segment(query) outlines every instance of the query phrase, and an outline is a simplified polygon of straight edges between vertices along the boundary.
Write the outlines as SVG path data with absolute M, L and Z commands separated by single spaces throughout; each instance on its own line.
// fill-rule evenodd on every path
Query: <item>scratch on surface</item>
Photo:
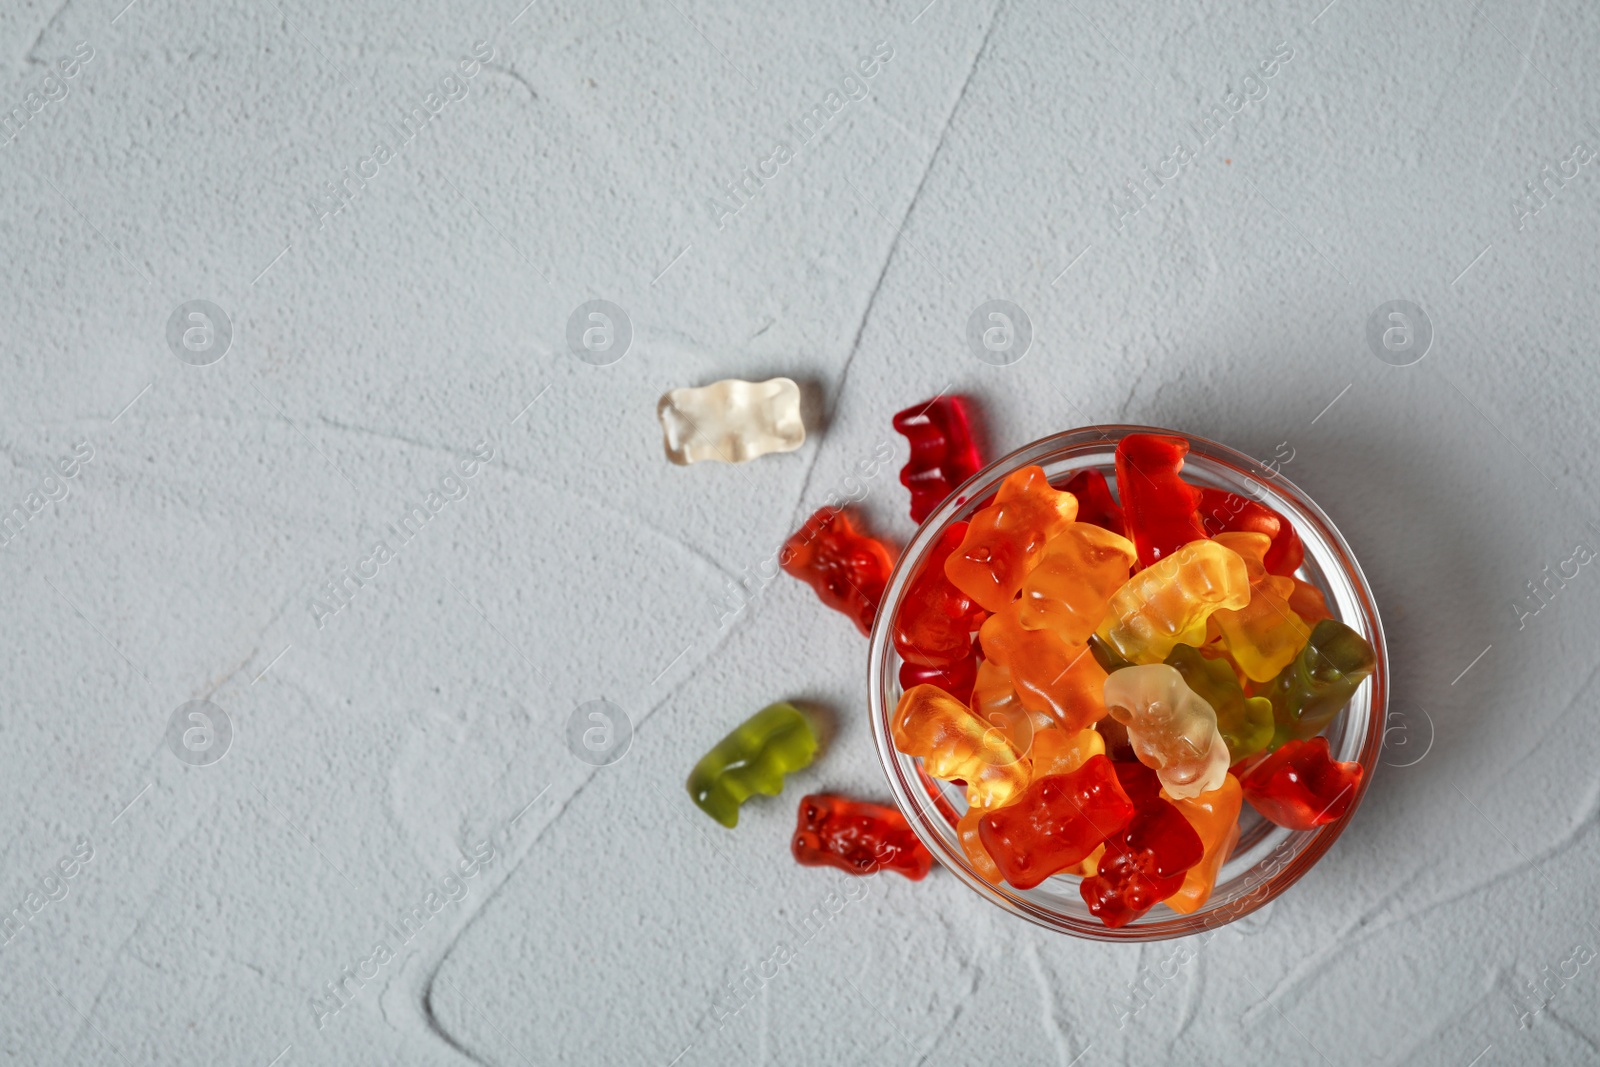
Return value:
M 31 45 L 24 54 L 24 63 L 31 65 L 47 65 L 47 61 L 37 57 L 36 53 L 43 43 L 46 36 L 56 25 L 71 4 L 73 0 L 64 0 L 61 4 L 46 22 Z
M 1127 422 L 1127 411 L 1132 405 L 1151 363 L 1147 352 L 1143 364 L 1131 378 L 1127 394 L 1117 407 L 1115 419 L 1116 422 Z
M 1056 1049 L 1058 1062 L 1064 1067 L 1070 1063 L 1070 1049 L 1066 1038 L 1055 1016 L 1055 1004 L 1052 986 L 1045 973 L 1037 950 L 1036 941 L 1029 937 L 1023 941 L 1024 954 L 1030 971 L 1038 987 L 1041 1001 L 1041 1026 L 1050 1037 Z
M 1521 55 L 1516 78 L 1506 95 L 1504 102 L 1490 126 L 1483 154 L 1480 160 L 1480 168 L 1487 158 L 1506 115 L 1521 96 L 1524 84 L 1531 66 L 1531 59 L 1529 55 Z M 1537 10 L 1535 11 L 1529 36 L 1529 53 L 1531 53 L 1533 42 L 1537 39 L 1546 7 L 1546 0 L 1540 0 Z M 1482 7 L 1481 2 L 1474 12 Z M 1496 29 L 1497 37 L 1500 32 Z
M 1394 925 L 1398 918 L 1363 931 L 1374 917 L 1394 901 L 1415 891 L 1415 878 L 1421 872 L 1419 868 L 1398 879 L 1389 890 L 1345 923 L 1329 940 L 1321 951 L 1309 954 L 1268 990 L 1261 1002 L 1246 1010 L 1240 1020 L 1247 1025 L 1253 1025 L 1256 1017 L 1284 997 L 1291 995 L 1308 980 L 1322 973 L 1328 960 L 1352 947 L 1355 941 Z
M 465 458 L 472 454 L 468 449 L 453 448 L 440 444 L 422 440 L 387 431 L 345 422 L 323 415 L 318 418 L 326 426 L 349 433 L 375 437 L 430 451 L 440 452 L 459 458 Z
M 468 1049 L 444 1028 L 437 1015 L 434 998 L 435 987 L 443 967 L 468 930 L 489 908 L 492 903 L 511 882 L 516 872 L 546 834 L 580 795 L 596 780 L 603 777 L 599 768 L 594 768 L 559 805 L 516 856 L 509 859 L 505 877 L 462 918 L 459 926 L 429 970 L 423 984 L 420 1006 L 424 1025 L 449 1047 L 466 1057 L 473 1063 L 488 1067 L 487 1062 Z M 683 688 L 694 679 L 691 673 L 662 695 L 661 699 L 641 712 L 635 725 L 636 733 Z M 728 637 L 730 631 L 707 652 L 708 656 L 714 653 Z
M 535 102 L 539 100 L 538 94 L 526 78 L 509 65 L 485 63 L 483 69 L 506 77 L 520 84 L 529 94 L 531 99 Z
M 950 1016 L 934 1036 L 927 1050 L 920 1055 L 915 1063 L 915 1067 L 924 1067 L 931 1055 L 936 1051 L 963 1014 L 966 1006 L 964 1001 L 958 1001 L 955 1006 Z
M 1551 1008 L 1546 1013 L 1550 1019 L 1557 1027 L 1576 1039 L 1586 1046 L 1592 1056 L 1600 1061 L 1600 1044 L 1586 1032 Z
M 873 286 L 867 298 L 848 354 L 842 364 L 834 395 L 842 395 L 854 361 L 859 353 L 865 330 L 901 242 L 901 237 L 922 194 L 978 67 L 988 47 L 994 30 L 1000 19 L 1001 0 L 991 17 L 954 101 L 946 116 L 938 137 L 919 178 L 886 253 Z M 791 528 L 797 526 L 809 486 L 823 450 L 819 447 L 814 453 L 803 477 L 790 523 Z
M 1481 1019 L 1488 1010 L 1487 1002 L 1507 975 L 1503 967 L 1497 966 L 1488 973 L 1488 978 L 1478 998 L 1470 1002 L 1453 1015 L 1446 1014 L 1438 1017 L 1420 1033 L 1413 1026 L 1408 1033 L 1412 1040 L 1405 1047 L 1391 1049 L 1393 1054 L 1384 1061 L 1391 1064 L 1410 1064 L 1419 1062 L 1428 1050 L 1437 1050 L 1443 1043 L 1460 1034 L 1465 1022 Z M 1481 1053 L 1465 1067 L 1490 1067 Z
M 1176 1047 L 1181 1043 L 1197 1017 L 1201 991 L 1204 987 L 1205 948 L 1203 944 L 1194 959 L 1194 972 L 1188 981 L 1184 982 L 1181 989 L 1180 1019 L 1178 1028 L 1168 1043 L 1167 1060 L 1174 1063 L 1178 1058 L 1175 1053 Z
M 1574 691 L 1571 697 L 1561 711 L 1548 720 L 1549 725 L 1537 735 L 1526 751 L 1501 771 L 1493 780 L 1496 783 L 1509 779 L 1513 773 L 1536 754 L 1551 731 L 1556 729 L 1566 717 L 1572 713 L 1600 673 L 1600 662 L 1597 662 Z
M 1312 977 L 1323 972 L 1328 961 L 1383 932 L 1514 878 L 1523 878 L 1569 850 L 1600 817 L 1600 784 L 1585 801 L 1585 809 L 1570 828 L 1546 849 L 1517 862 L 1482 881 L 1429 901 L 1375 925 L 1367 926 L 1371 918 L 1393 899 L 1413 893 L 1420 868 L 1398 880 L 1393 888 L 1370 907 L 1365 909 L 1336 933 L 1325 950 L 1307 958 L 1274 986 L 1260 1004 L 1245 1013 L 1246 1022 L 1274 1001 L 1290 994 Z

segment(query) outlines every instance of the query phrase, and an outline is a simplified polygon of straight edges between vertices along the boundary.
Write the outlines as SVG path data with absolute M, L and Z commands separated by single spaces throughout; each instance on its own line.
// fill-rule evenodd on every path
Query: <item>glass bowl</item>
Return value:
M 880 605 L 870 639 L 869 696 L 873 737 L 895 801 L 920 839 L 946 868 L 985 898 L 1008 911 L 1053 930 L 1102 941 L 1151 941 L 1190 935 L 1237 920 L 1274 899 L 1305 874 L 1329 848 L 1355 814 L 1374 773 L 1382 745 L 1387 697 L 1387 655 L 1381 624 L 1371 590 L 1342 536 L 1315 503 L 1273 468 L 1223 445 L 1167 429 L 1126 425 L 1100 425 L 1073 430 L 1038 440 L 989 465 L 957 489 L 925 520 L 899 560 Z M 925 775 L 920 760 L 897 751 L 890 735 L 890 719 L 901 693 L 891 627 L 909 585 L 948 525 L 968 518 L 991 499 L 1003 478 L 1025 465 L 1039 465 L 1056 486 L 1081 469 L 1098 468 L 1115 487 L 1114 451 L 1122 436 L 1139 432 L 1183 436 L 1191 445 L 1181 476 L 1193 485 L 1223 489 L 1253 499 L 1287 517 L 1305 543 L 1305 561 L 1296 576 L 1322 590 L 1332 615 L 1362 635 L 1375 650 L 1376 670 L 1324 732 L 1335 760 L 1359 762 L 1364 772 L 1356 796 L 1342 818 L 1311 831 L 1290 831 L 1261 818 L 1247 802 L 1242 808 L 1239 844 L 1220 872 L 1209 900 L 1191 915 L 1181 915 L 1161 905 L 1122 928 L 1108 928 L 1091 915 L 1078 893 L 1078 878 L 1056 875 L 1030 891 L 987 882 L 971 868 L 954 828 L 966 805 L 964 789 Z

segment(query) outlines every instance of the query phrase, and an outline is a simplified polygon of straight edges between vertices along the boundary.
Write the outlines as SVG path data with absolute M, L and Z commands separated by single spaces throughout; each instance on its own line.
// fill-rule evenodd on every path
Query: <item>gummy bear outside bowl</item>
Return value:
M 898 562 L 877 613 L 871 637 L 869 675 L 870 716 L 875 742 L 897 804 L 919 837 L 940 862 L 975 891 L 1007 911 L 1054 930 L 1102 941 L 1150 941 L 1191 935 L 1240 919 L 1288 889 L 1324 854 L 1354 816 L 1375 769 L 1382 744 L 1387 698 L 1387 655 L 1380 619 L 1370 590 L 1346 543 L 1326 516 L 1303 492 L 1260 462 L 1220 444 L 1170 430 L 1126 425 L 1101 425 L 1069 431 L 1036 441 L 987 466 L 953 493 L 924 522 Z M 1259 817 L 1247 802 L 1242 809 L 1240 839 L 1205 906 L 1186 916 L 1160 905 L 1123 928 L 1108 928 L 1091 915 L 1078 893 L 1079 879 L 1059 875 L 1028 891 L 988 883 L 973 870 L 960 845 L 954 824 L 966 807 L 964 789 L 926 776 L 918 759 L 897 751 L 890 735 L 890 719 L 901 693 L 897 675 L 901 662 L 891 639 L 892 624 L 912 577 L 920 570 L 945 527 L 966 519 L 991 499 L 1002 479 L 1022 466 L 1037 464 L 1057 486 L 1082 468 L 1098 468 L 1115 487 L 1114 451 L 1123 436 L 1140 431 L 1184 437 L 1192 446 L 1182 476 L 1193 485 L 1223 489 L 1257 500 L 1290 519 L 1305 545 L 1305 560 L 1297 576 L 1322 590 L 1332 614 L 1364 637 L 1375 649 L 1376 669 L 1337 718 L 1324 730 L 1334 759 L 1357 762 L 1365 769 L 1357 795 L 1342 818 L 1312 831 L 1290 831 Z

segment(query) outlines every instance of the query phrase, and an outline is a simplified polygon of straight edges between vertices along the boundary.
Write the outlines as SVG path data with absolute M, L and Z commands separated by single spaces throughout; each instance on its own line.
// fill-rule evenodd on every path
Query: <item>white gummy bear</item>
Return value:
M 1129 740 L 1141 762 L 1155 770 L 1167 795 L 1174 799 L 1188 799 L 1222 786 L 1230 764 L 1229 750 L 1219 731 L 1214 710 L 1202 697 L 1192 691 L 1176 669 L 1163 663 L 1125 667 L 1109 674 L 1104 685 L 1103 700 L 1112 717 L 1126 726 Z
M 663 428 L 665 453 L 674 464 L 685 465 L 704 460 L 741 463 L 769 453 L 794 451 L 804 443 L 805 431 L 800 412 L 800 390 L 792 379 L 781 377 L 755 383 L 730 378 L 699 388 L 678 388 L 665 393 L 658 404 L 658 415 Z

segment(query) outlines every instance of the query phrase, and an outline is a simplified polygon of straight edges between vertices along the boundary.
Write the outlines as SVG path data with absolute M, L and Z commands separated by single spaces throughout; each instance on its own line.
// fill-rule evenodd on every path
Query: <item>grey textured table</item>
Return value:
M 755 10 L 698 0 L 365 3 L 12 0 L 0 12 L 5 327 L 0 408 L 4 685 L 0 1054 L 26 1064 L 1152 1063 L 1509 1064 L 1596 1061 L 1596 625 L 1595 306 L 1600 9 L 1580 2 L 1106 4 L 823 3 Z M 867 522 L 896 539 L 910 535 L 891 413 L 942 389 L 971 394 L 987 412 L 989 456 L 1070 426 L 1120 420 L 1176 427 L 1270 458 L 1329 512 L 1358 552 L 1386 616 L 1399 714 L 1386 760 L 1348 833 L 1290 895 L 1208 941 L 1123 948 L 1055 937 L 1001 913 L 939 870 L 921 884 L 796 867 L 786 845 L 802 790 L 886 796 L 864 715 L 864 640 L 796 581 L 759 577 L 786 536 L 829 495 L 860 490 Z M 737 719 L 785 696 L 829 706 L 838 724 L 826 755 L 728 833 L 692 808 L 681 786 L 689 765 Z M 781 374 L 804 383 L 812 435 L 801 450 L 740 466 L 667 464 L 653 405 L 670 387 Z M 1026 315 L 1028 349 L 985 360 L 967 344 L 968 317 L 996 298 Z M 575 708 L 610 702 L 621 759 L 594 767 L 566 743 Z M 606 358 L 568 347 L 573 314 L 592 299 L 621 308 Z

